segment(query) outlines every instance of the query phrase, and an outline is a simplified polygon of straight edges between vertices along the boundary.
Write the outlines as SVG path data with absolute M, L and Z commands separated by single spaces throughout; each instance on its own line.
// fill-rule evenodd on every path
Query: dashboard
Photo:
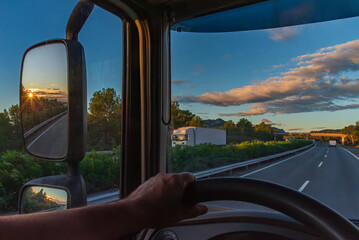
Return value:
M 174 226 L 167 227 L 162 229 L 150 229 L 146 230 L 139 235 L 137 239 L 140 240 L 222 240 L 254 240 L 258 239 L 265 240 L 316 240 L 321 238 L 314 233 L 310 228 L 281 213 L 269 211 L 230 211 L 209 213 L 194 219 L 183 221 Z

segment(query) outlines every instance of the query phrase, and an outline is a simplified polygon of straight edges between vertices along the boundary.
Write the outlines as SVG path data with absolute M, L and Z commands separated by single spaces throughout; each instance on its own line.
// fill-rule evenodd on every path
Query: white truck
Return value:
M 181 145 L 193 146 L 206 143 L 208 144 L 221 145 L 226 145 L 226 130 L 207 128 L 188 126 L 190 127 L 185 127 L 179 128 L 174 130 L 171 137 L 172 142 L 172 146 Z
M 329 140 L 329 147 L 336 147 L 337 142 L 335 141 L 337 140 Z

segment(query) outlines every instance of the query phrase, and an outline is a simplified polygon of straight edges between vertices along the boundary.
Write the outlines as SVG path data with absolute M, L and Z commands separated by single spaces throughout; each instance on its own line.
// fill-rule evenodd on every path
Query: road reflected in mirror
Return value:
M 68 197 L 66 190 L 49 187 L 35 186 L 30 186 L 25 189 L 22 196 L 21 209 L 21 214 L 39 212 L 44 212 L 67 209 Z
M 65 157 L 67 153 L 68 119 L 67 111 L 68 107 L 67 72 L 67 58 L 66 47 L 60 43 L 54 43 L 36 47 L 28 51 L 24 59 L 22 71 L 21 100 L 21 115 L 25 144 L 28 151 L 32 154 L 39 157 L 51 159 L 60 159 Z

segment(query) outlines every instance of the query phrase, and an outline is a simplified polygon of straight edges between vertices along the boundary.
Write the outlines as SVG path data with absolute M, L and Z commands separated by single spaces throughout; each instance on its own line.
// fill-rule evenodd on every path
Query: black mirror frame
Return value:
M 70 191 L 66 188 L 61 186 L 46 184 L 35 184 L 25 183 L 27 184 L 23 185 L 20 191 L 19 200 L 19 214 L 24 214 L 22 211 L 22 206 L 23 196 L 25 192 L 26 189 L 30 187 L 45 187 L 52 188 L 56 189 L 63 190 L 67 193 L 67 202 L 66 209 L 70 209 L 71 207 L 71 196 Z
M 45 187 L 49 187 L 64 190 L 68 193 L 68 202 L 67 209 L 85 206 L 87 205 L 87 199 L 86 188 L 84 180 L 81 175 L 77 176 L 57 175 L 53 176 L 49 176 L 35 179 L 31 180 L 23 185 L 20 190 L 19 197 L 18 208 L 19 214 L 22 214 L 21 210 L 23 209 L 21 207 L 23 195 L 26 188 L 32 186 Z
M 20 110 L 21 106 L 22 77 L 24 60 L 27 53 L 34 48 L 45 45 L 59 43 L 64 45 L 67 51 L 68 89 L 68 130 L 67 153 L 64 158 L 46 158 L 42 156 L 38 156 L 29 152 L 26 147 L 25 148 L 30 155 L 43 160 L 60 162 L 65 161 L 71 163 L 80 162 L 85 155 L 86 148 L 87 126 L 87 103 L 86 70 L 84 50 L 81 44 L 76 40 L 54 39 L 41 42 L 31 46 L 25 52 L 22 59 L 20 79 Z M 24 146 L 26 146 L 25 142 L 23 125 L 21 124 L 22 133 Z M 22 123 L 22 115 L 20 111 L 21 121 Z

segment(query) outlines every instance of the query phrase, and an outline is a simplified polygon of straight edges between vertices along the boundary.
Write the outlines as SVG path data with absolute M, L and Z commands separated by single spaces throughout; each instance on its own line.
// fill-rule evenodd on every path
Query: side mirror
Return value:
M 25 187 L 21 192 L 20 209 L 20 214 L 23 214 L 39 212 L 46 212 L 58 210 L 62 210 L 70 208 L 70 194 L 66 189 L 52 186 L 42 186 L 30 185 Z
M 83 48 L 79 42 L 75 40 L 67 40 L 57 39 L 43 42 L 32 46 L 25 51 L 22 62 L 20 85 L 20 106 L 24 143 L 25 147 L 30 154 L 41 159 L 57 161 L 80 161 L 83 157 L 85 153 L 86 141 L 86 125 L 87 121 L 86 102 L 86 75 L 84 53 Z

